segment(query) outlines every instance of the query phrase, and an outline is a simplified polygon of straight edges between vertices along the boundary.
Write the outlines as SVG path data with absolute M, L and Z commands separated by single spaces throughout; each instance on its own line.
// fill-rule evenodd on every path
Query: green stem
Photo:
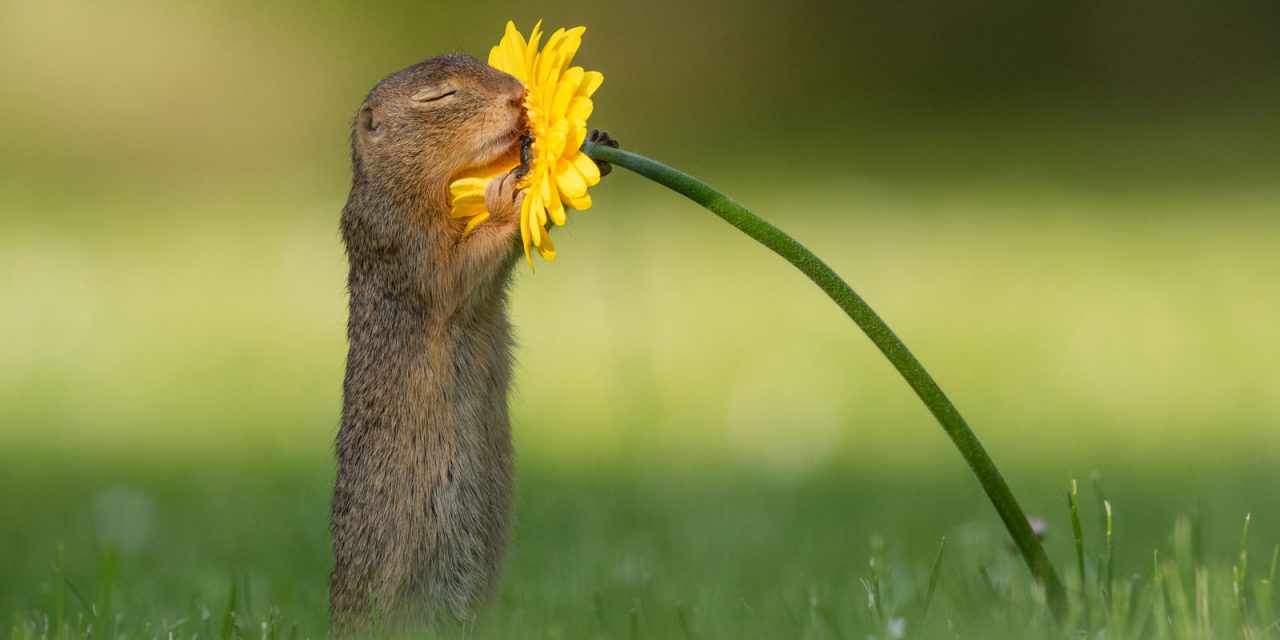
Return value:
M 791 237 L 720 192 L 689 175 L 640 155 L 587 141 L 581 149 L 593 159 L 624 167 L 688 197 L 784 258 L 813 281 L 850 317 L 894 366 L 941 425 L 974 473 L 1016 544 L 1031 572 L 1043 587 L 1054 618 L 1061 622 L 1067 614 L 1066 591 L 1010 488 L 976 436 L 953 404 L 913 354 L 866 302 L 823 261 Z

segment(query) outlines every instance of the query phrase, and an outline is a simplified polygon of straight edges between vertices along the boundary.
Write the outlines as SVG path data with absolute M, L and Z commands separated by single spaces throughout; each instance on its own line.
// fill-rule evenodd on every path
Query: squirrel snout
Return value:
M 508 93 L 510 103 L 515 106 L 522 106 L 527 89 L 523 82 L 515 77 L 508 74 L 500 74 L 503 78 L 502 88 Z

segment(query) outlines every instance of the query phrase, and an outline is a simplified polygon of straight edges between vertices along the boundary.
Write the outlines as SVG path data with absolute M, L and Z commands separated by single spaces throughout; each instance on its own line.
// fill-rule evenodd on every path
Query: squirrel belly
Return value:
M 429 317 L 398 300 L 389 300 L 375 291 L 358 295 L 353 292 L 350 354 L 344 391 L 346 398 L 337 448 L 339 463 L 333 504 L 332 529 L 337 561 L 332 579 L 333 613 L 337 627 L 358 626 L 374 612 L 384 620 L 437 625 L 451 619 L 469 620 L 497 583 L 509 537 L 509 521 L 513 495 L 513 458 L 506 402 L 510 376 L 510 336 L 504 311 L 505 294 L 496 295 L 476 308 L 465 326 L 443 324 L 447 319 Z M 403 320 L 389 325 L 374 319 L 389 313 Z M 368 307 L 383 307 L 382 313 L 368 313 Z

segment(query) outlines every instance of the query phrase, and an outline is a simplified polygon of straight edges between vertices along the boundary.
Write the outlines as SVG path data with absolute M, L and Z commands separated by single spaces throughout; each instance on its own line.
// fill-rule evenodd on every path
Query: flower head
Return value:
M 525 110 L 527 133 L 532 140 L 527 170 L 519 185 L 525 192 L 520 214 L 521 235 L 526 257 L 532 267 L 531 246 L 546 260 L 555 260 L 555 250 L 547 231 L 548 221 L 558 226 L 565 223 L 567 207 L 580 211 L 588 209 L 592 203 L 587 189 L 600 181 L 599 167 L 580 149 L 587 135 L 587 120 L 594 109 L 591 97 L 603 81 L 603 74 L 570 64 L 581 44 L 585 27 L 555 30 L 539 51 L 542 34 L 540 21 L 526 40 L 511 21 L 500 43 L 491 50 L 488 64 L 523 81 L 527 89 L 523 104 Z M 487 218 L 483 196 L 484 188 L 495 175 L 477 178 L 465 178 L 451 184 L 453 217 L 467 220 L 466 232 Z

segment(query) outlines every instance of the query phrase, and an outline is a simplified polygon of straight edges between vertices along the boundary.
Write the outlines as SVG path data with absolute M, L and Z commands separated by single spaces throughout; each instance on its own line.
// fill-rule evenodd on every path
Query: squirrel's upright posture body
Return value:
M 349 345 L 331 525 L 336 561 L 331 580 L 331 617 L 336 634 L 365 628 L 374 617 L 394 627 L 469 619 L 497 584 L 508 539 L 513 492 L 513 456 L 507 406 L 512 340 L 505 312 L 509 274 L 519 255 L 519 194 L 513 174 L 494 180 L 485 194 L 491 217 L 464 236 L 462 222 L 450 218 L 449 184 L 460 176 L 519 161 L 523 87 L 518 80 L 465 55 L 437 57 L 389 76 L 376 85 L 357 113 L 352 130 L 353 184 L 340 224 L 349 262 Z

